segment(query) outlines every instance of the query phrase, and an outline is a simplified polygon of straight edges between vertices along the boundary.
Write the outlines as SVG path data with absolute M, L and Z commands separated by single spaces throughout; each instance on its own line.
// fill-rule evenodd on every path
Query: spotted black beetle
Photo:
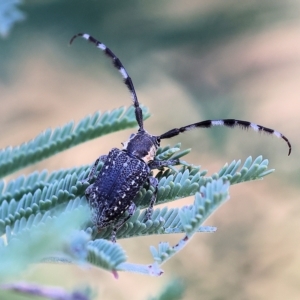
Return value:
M 157 136 L 149 134 L 143 127 L 143 116 L 132 81 L 120 60 L 116 57 L 114 53 L 102 43 L 91 36 L 87 34 L 79 33 L 70 39 L 70 45 L 76 37 L 81 37 L 91 42 L 98 48 L 102 50 L 107 56 L 111 58 L 114 65 L 119 71 L 123 77 L 125 83 L 131 94 L 136 118 L 139 128 L 137 133 L 131 134 L 128 141 L 123 144 L 123 150 L 114 148 L 106 155 L 100 156 L 95 162 L 91 170 L 87 179 L 88 183 L 92 180 L 96 173 L 98 162 L 102 161 L 104 164 L 93 184 L 89 185 L 85 192 L 86 197 L 93 212 L 93 221 L 96 226 L 100 230 L 108 226 L 113 225 L 111 241 L 115 243 L 117 230 L 135 213 L 136 206 L 133 200 L 141 188 L 147 181 L 155 190 L 151 199 L 145 215 L 147 221 L 151 216 L 156 199 L 158 182 L 156 178 L 151 176 L 151 170 L 179 164 L 179 159 L 172 159 L 165 161 L 160 161 L 155 159 L 156 153 L 162 139 L 171 138 L 183 132 L 197 128 L 210 128 L 214 126 L 240 127 L 244 129 L 251 129 L 255 131 L 261 131 L 285 140 L 289 148 L 288 156 L 291 152 L 291 145 L 288 139 L 279 132 L 269 128 L 246 121 L 233 119 L 213 120 L 208 120 L 173 129 Z M 126 210 L 128 213 L 127 217 L 121 219 Z

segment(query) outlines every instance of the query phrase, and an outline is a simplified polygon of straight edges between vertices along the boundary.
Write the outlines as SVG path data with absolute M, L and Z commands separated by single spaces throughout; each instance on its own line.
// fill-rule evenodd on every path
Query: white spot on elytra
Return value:
M 118 206 L 114 207 L 114 211 L 115 211 L 119 208 L 117 207 Z
M 124 193 L 122 196 L 122 198 L 125 198 L 126 194 Z
M 134 179 L 131 183 L 131 185 L 134 185 L 135 183 Z

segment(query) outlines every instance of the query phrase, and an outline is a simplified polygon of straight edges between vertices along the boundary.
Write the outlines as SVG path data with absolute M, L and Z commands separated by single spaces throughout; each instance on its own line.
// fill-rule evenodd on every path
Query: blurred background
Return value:
M 99 50 L 82 40 L 76 40 L 72 47 L 67 46 L 70 38 L 79 31 L 89 33 L 109 46 L 122 61 L 133 80 L 140 102 L 150 108 L 152 116 L 145 124 L 146 129 L 153 134 L 162 133 L 172 128 L 207 119 L 234 118 L 251 121 L 280 131 L 289 138 L 293 147 L 291 156 L 287 157 L 288 149 L 283 141 L 266 135 L 224 128 L 192 131 L 164 143 L 182 142 L 182 148 L 192 148 L 192 152 L 185 160 L 208 170 L 209 175 L 234 159 L 244 160 L 249 156 L 262 155 L 270 161 L 269 167 L 277 169 L 275 173 L 260 181 L 231 186 L 231 199 L 205 223 L 219 228 L 215 234 L 198 234 L 182 252 L 163 266 L 165 274 L 159 278 L 123 273 L 117 281 L 111 274 L 102 270 L 53 265 L 37 266 L 26 272 L 24 279 L 52 285 L 61 285 L 71 289 L 88 283 L 97 290 L 99 299 L 143 299 L 156 294 L 172 278 L 179 277 L 186 285 L 185 299 L 243 299 L 300 299 L 300 249 L 299 155 L 300 43 L 300 2 L 296 0 L 244 1 L 232 0 L 134 1 L 29 0 L 18 6 L 10 13 L 22 13 L 25 19 L 15 24 L 11 31 L 0 39 L 0 147 L 14 146 L 33 138 L 46 128 L 60 126 L 71 120 L 76 121 L 98 110 L 104 111 L 118 107 L 131 105 L 131 98 L 119 74 Z M 46 160 L 14 175 L 45 169 L 53 170 L 93 163 L 96 158 L 127 139 L 132 130 L 127 130 L 87 143 Z M 128 253 L 129 261 L 146 264 L 151 262 L 149 245 L 157 245 L 161 238 L 174 244 L 180 236 L 146 237 L 120 241 Z M 193 198 L 187 198 L 178 204 L 192 203 Z

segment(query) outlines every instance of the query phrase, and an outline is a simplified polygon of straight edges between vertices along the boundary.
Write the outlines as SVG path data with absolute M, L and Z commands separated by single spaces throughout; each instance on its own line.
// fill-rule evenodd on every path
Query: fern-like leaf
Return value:
M 62 127 L 59 127 L 54 130 L 48 129 L 29 142 L 25 143 L 18 147 L 9 147 L 0 151 L 0 177 L 3 177 L 29 165 L 37 162 L 50 156 L 92 139 L 123 129 L 136 126 L 136 122 L 134 110 L 131 106 L 129 109 L 121 108 L 102 114 L 102 115 L 98 112 L 92 116 L 88 116 L 83 119 L 75 126 L 73 122 L 71 122 Z M 144 114 L 145 118 L 150 117 L 148 112 L 144 107 Z
M 40 173 L 34 173 L 26 177 L 20 177 L 15 180 L 8 182 L 7 186 L 2 186 L 3 193 L 0 208 L 0 232 L 4 233 L 7 225 L 12 231 L 17 231 L 24 226 L 43 220 L 44 215 L 49 213 L 54 214 L 62 209 L 73 209 L 78 205 L 87 205 L 84 195 L 85 186 L 81 182 L 87 175 L 89 171 L 89 166 L 82 167 L 59 171 L 48 174 L 44 171 Z M 238 182 L 260 178 L 267 173 L 266 169 L 268 161 L 259 157 L 253 162 L 249 157 L 242 168 L 242 173 L 237 171 L 241 162 L 233 162 L 228 166 L 223 167 L 219 172 L 210 177 L 205 177 L 206 171 L 202 171 L 200 167 L 188 166 L 184 166 L 177 170 L 172 170 L 168 169 L 157 174 L 159 181 L 158 199 L 157 204 L 164 203 L 188 196 L 195 195 L 204 186 L 215 178 L 220 177 L 230 181 Z M 180 224 L 178 213 L 178 209 L 171 209 L 164 208 L 154 210 L 151 220 L 144 222 L 144 212 L 137 210 L 135 214 L 118 232 L 117 238 L 127 238 L 133 236 L 176 233 L 184 232 L 183 228 Z M 135 201 L 141 209 L 148 207 L 148 204 L 154 191 L 152 188 L 145 186 L 139 193 Z M 180 151 L 180 143 L 172 147 L 169 146 L 159 149 L 160 159 L 168 159 L 172 158 L 176 155 L 189 152 L 189 150 Z M 112 227 L 105 228 L 98 233 L 96 229 L 92 226 L 93 238 L 102 238 L 109 239 L 111 234 Z M 12 198 L 13 194 L 19 197 Z M 24 188 L 28 182 L 27 190 Z M 93 224 L 87 224 L 89 227 Z M 212 228 L 207 231 L 213 231 Z M 99 169 L 103 166 L 100 164 Z
M 120 264 L 126 261 L 126 255 L 123 249 L 119 245 L 103 239 L 98 239 L 89 242 L 87 246 L 88 253 L 87 260 L 89 263 L 107 270 L 113 271 L 117 270 Z
M 171 201 L 194 195 L 195 199 L 193 204 L 180 208 L 170 208 L 166 207 L 154 209 L 151 219 L 145 221 L 145 211 L 155 190 L 146 182 L 134 200 L 138 208 L 135 213 L 117 232 L 117 239 L 159 234 L 183 233 L 184 237 L 174 246 L 164 242 L 156 248 L 150 248 L 155 261 L 145 266 L 127 262 L 125 253 L 121 247 L 106 240 L 111 238 L 112 226 L 99 230 L 88 217 L 72 234 L 64 237 L 64 245 L 60 244 L 60 251 L 57 256 L 52 256 L 42 247 L 37 249 L 42 253 L 47 254 L 43 261 L 86 263 L 111 271 L 117 277 L 117 271 L 126 271 L 155 276 L 159 276 L 163 273 L 160 266 L 184 247 L 196 232 L 216 232 L 216 227 L 203 226 L 203 222 L 228 198 L 228 185 L 262 178 L 274 171 L 268 169 L 268 161 L 259 156 L 254 161 L 250 156 L 242 166 L 240 161 L 233 161 L 230 165 L 226 164 L 220 171 L 210 176 L 199 166 L 191 165 L 181 160 L 179 165 L 159 170 L 156 175 L 158 182 L 157 204 L 166 204 Z M 6 239 L 0 239 L 0 252 L 10 263 L 9 248 L 16 255 L 15 245 L 24 250 L 24 260 L 15 261 L 23 267 L 33 261 L 29 256 L 29 248 L 22 245 L 26 238 L 31 241 L 30 233 L 35 232 L 39 240 L 32 240 L 33 246 L 41 243 L 48 247 L 47 242 L 41 240 L 40 234 L 50 224 L 56 224 L 56 219 L 67 220 L 72 216 L 76 218 L 78 212 L 90 212 L 84 193 L 88 184 L 84 181 L 90 172 L 90 166 L 82 166 L 48 173 L 47 171 L 37 172 L 8 181 L 0 181 L 0 232 Z M 131 107 L 127 111 L 119 109 L 101 115 L 97 113 L 82 120 L 76 125 L 69 123 L 61 128 L 46 131 L 30 142 L 14 148 L 10 148 L 0 151 L 0 175 L 5 175 L 55 153 L 107 133 L 136 125 L 134 111 Z M 181 150 L 180 143 L 172 146 L 158 148 L 156 160 L 180 159 L 188 154 L 191 149 Z M 104 164 L 100 163 L 97 167 L 100 171 Z M 4 270 L 0 268 L 0 276 Z M 5 263 L 4 267 L 11 267 Z
M 0 255 L 1 259 L 0 270 L 0 280 L 2 280 L 9 275 L 15 275 L 22 271 L 31 263 L 40 261 L 43 257 L 51 255 L 55 251 L 60 251 L 63 253 L 65 245 L 68 240 L 70 235 L 75 229 L 80 227 L 90 216 L 88 210 L 83 207 L 83 208 L 63 213 L 57 217 L 46 217 L 43 222 L 39 222 L 35 225 L 29 228 L 24 227 L 17 233 L 10 230 L 8 225 L 7 228 L 6 235 L 7 241 L 7 245 L 0 247 Z

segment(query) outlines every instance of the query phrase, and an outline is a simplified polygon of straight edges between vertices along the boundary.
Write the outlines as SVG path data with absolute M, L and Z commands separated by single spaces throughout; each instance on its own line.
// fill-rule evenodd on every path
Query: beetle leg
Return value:
M 134 202 L 131 202 L 131 203 L 127 211 L 128 212 L 128 216 L 120 221 L 120 222 L 116 224 L 113 228 L 111 236 L 111 240 L 114 244 L 116 241 L 116 234 L 119 229 L 123 226 L 123 224 L 129 220 L 135 212 L 136 210 L 136 206 Z
M 90 181 L 95 176 L 97 169 L 97 167 L 99 163 L 99 161 L 104 162 L 106 161 L 107 157 L 107 155 L 103 155 L 99 157 L 95 162 L 91 169 L 90 173 L 89 173 L 87 181 Z
M 85 195 L 87 199 L 89 204 L 94 208 L 98 206 L 97 204 L 98 200 L 97 202 L 99 196 L 97 192 L 98 189 L 96 185 L 95 187 L 95 184 L 90 184 L 85 191 Z
M 145 216 L 145 221 L 149 220 L 150 219 L 153 212 L 153 207 L 156 201 L 158 189 L 158 182 L 157 178 L 151 176 L 147 179 L 149 180 L 149 184 L 154 187 L 155 190 L 152 195 L 148 208 L 146 209 Z
M 86 198 L 89 200 L 91 198 L 90 195 L 94 192 L 95 186 L 94 188 L 94 184 L 92 184 L 88 186 L 85 191 Z
M 171 166 L 179 164 L 179 159 L 169 159 L 171 160 L 162 161 L 158 160 L 154 160 L 147 165 L 151 168 L 149 169 L 163 169 L 161 168 Z
M 83 185 L 85 183 L 89 183 L 94 177 L 96 173 L 98 164 L 99 164 L 99 160 L 100 161 L 104 163 L 106 161 L 107 157 L 107 155 L 103 155 L 101 156 L 96 160 L 91 168 L 90 172 L 87 179 L 83 180 L 82 181 Z

